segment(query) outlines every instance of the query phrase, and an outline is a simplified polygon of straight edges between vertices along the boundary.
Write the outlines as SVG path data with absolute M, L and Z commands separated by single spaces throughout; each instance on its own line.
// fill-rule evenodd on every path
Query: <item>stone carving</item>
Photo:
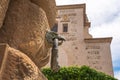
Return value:
M 59 71 L 60 67 L 57 60 L 58 56 L 58 46 L 62 44 L 63 42 L 64 40 L 65 42 L 65 38 L 59 35 L 55 32 L 51 31 L 47 31 L 46 36 L 47 41 L 53 46 L 51 52 L 52 52 L 51 57 L 51 69 L 55 72 Z
M 8 44 L 9 45 L 7 51 L 6 49 L 2 52 L 0 52 L 0 54 L 4 54 L 1 59 L 2 59 L 1 63 L 0 64 L 0 80 L 46 80 L 46 79 L 39 70 L 42 67 L 48 63 L 50 54 L 49 54 L 51 46 L 52 45 L 49 45 L 45 38 L 46 32 L 46 30 L 49 30 L 51 25 L 52 27 L 55 21 L 55 11 L 56 13 L 55 6 L 55 1 L 53 0 L 0 0 L 0 44 L 5 42 L 4 46 Z
M 1 64 L 0 69 L 0 80 L 47 80 L 44 76 L 39 70 L 37 66 L 32 62 L 30 58 L 23 53 L 18 50 L 15 49 L 8 46 L 9 45 L 4 44 L 0 44 L 0 52 L 1 56 L 3 59 L 0 58 L 1 61 L 2 59 L 2 63 L 0 63 Z

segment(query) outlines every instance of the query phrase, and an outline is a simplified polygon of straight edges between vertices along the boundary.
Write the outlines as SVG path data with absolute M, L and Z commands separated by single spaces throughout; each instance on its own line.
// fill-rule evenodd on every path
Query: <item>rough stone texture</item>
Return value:
M 46 29 L 49 29 L 49 26 L 45 11 L 39 6 L 38 5 L 34 3 L 29 0 L 11 0 L 9 4 L 9 7 L 7 11 L 3 26 L 1 27 L 0 32 L 0 42 L 7 43 L 12 47 L 14 47 L 16 49 L 20 50 L 28 55 L 35 63 L 38 67 L 44 66 L 47 62 L 49 60 L 48 56 L 49 58 L 48 50 L 49 52 L 50 47 L 47 43 L 45 39 Z M 49 11 L 49 8 L 48 9 Z
M 56 4 L 55 6 L 55 0 L 32 0 L 30 1 L 38 5 L 39 7 L 40 5 L 42 9 L 43 8 L 45 11 L 50 25 L 51 28 L 54 24 L 53 21 L 54 23 L 54 19 L 56 18 L 55 14 L 56 16 L 56 9 L 55 11 L 56 7 L 55 8 Z M 45 6 L 46 5 L 48 6 Z M 51 9 L 52 9 L 52 10 L 51 11 Z
M 15 48 L 10 48 L 8 45 L 4 44 L 1 45 L 0 43 L 0 54 L 3 54 L 4 52 L 4 56 L 1 56 L 5 59 L 2 60 L 2 67 L 0 69 L 1 69 L 0 72 L 1 70 L 0 75 L 0 80 L 47 80 L 44 76 L 39 70 L 37 66 L 32 62 L 30 58 L 23 53 L 18 50 L 13 49 Z M 3 48 L 3 51 L 1 51 L 2 50 Z
M 8 53 L 11 54 L 13 54 L 14 57 L 15 55 L 15 59 L 19 59 L 19 54 L 19 52 L 16 53 L 12 48 L 13 48 L 22 52 L 20 54 L 24 54 L 23 53 L 29 57 L 35 64 L 38 68 L 40 68 L 48 63 L 49 59 L 49 55 L 50 47 L 51 47 L 47 42 L 45 38 L 46 30 L 49 30 L 51 25 L 52 26 L 53 26 L 55 19 L 55 1 L 53 0 L 9 0 L 0 0 L 0 43 L 6 43 L 11 47 L 10 50 L 11 51 L 12 49 L 13 53 L 11 52 Z M 12 58 L 13 57 L 8 58 L 11 60 Z M 10 74 L 4 73 L 7 75 L 9 75 Z M 24 56 L 22 56 L 23 58 L 24 61 Z M 5 79 L 8 80 L 12 80 L 10 79 Z M 13 63 L 9 63 L 10 65 Z M 6 68 L 7 69 L 9 70 L 10 69 Z M 32 79 L 33 78 L 29 79 L 32 80 Z M 26 79 L 24 80 L 29 80 L 27 79 Z M 21 65 L 23 65 L 22 63 Z M 13 65 L 15 66 L 17 65 Z M 18 67 L 14 67 L 16 68 Z M 34 80 L 36 80 L 35 78 Z M 41 78 L 40 80 L 42 80 Z
M 0 29 L 2 25 L 4 20 L 7 9 L 8 8 L 9 0 L 0 0 Z
M 55 20 L 56 10 L 55 9 L 57 8 L 55 7 L 55 0 L 29 0 L 31 3 L 33 3 L 33 4 L 40 6 L 41 8 L 43 8 L 45 11 L 49 22 L 49 24 L 51 28 L 53 25 Z M 11 2 L 12 0 L 0 0 L 0 28 L 2 25 L 6 12 L 8 8 L 8 4 L 9 4 L 9 2 Z M 27 1 L 27 0 L 24 1 Z M 14 1 L 14 0 L 13 0 Z M 31 7 L 32 7 L 32 6 Z M 52 9 L 52 10 L 51 10 Z
M 1 69 L 2 63 L 4 59 L 3 55 L 4 56 L 6 55 L 4 54 L 6 50 L 6 45 L 2 45 L 2 47 L 0 43 L 0 71 Z

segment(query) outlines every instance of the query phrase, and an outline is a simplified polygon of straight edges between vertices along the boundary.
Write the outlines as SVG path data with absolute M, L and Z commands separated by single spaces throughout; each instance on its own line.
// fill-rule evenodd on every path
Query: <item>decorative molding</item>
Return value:
M 85 43 L 111 43 L 112 39 L 112 37 L 107 37 L 109 38 L 92 38 L 84 39 Z
M 72 5 L 63 5 L 57 6 L 57 10 L 64 9 L 72 9 L 81 8 L 85 8 L 86 5 L 84 4 L 76 4 Z
M 85 25 L 85 27 L 90 27 L 91 23 L 92 22 L 86 22 Z

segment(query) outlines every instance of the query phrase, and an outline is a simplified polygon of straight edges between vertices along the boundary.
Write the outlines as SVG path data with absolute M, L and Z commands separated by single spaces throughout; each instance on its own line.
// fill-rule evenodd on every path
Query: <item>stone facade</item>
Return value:
M 98 70 L 106 73 L 112 76 L 113 76 L 113 72 L 111 56 L 110 47 L 111 42 L 112 38 L 91 38 L 93 37 L 89 34 L 88 30 L 90 26 L 90 22 L 88 20 L 86 13 L 86 8 L 85 4 L 79 4 L 77 5 L 72 5 L 58 6 L 57 9 L 58 10 L 57 13 L 56 24 L 53 28 L 52 30 L 56 31 L 60 34 L 64 36 L 66 39 L 66 40 L 59 48 L 59 55 L 58 59 L 60 66 L 78 66 L 87 65 Z

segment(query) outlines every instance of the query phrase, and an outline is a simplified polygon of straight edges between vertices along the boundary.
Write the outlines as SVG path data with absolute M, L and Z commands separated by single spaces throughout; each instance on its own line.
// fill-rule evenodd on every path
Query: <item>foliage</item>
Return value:
M 80 67 L 82 68 L 78 67 L 66 67 L 68 68 L 64 67 L 62 68 L 57 72 L 56 73 L 52 72 L 53 71 L 49 68 L 46 68 L 42 69 L 43 74 L 49 79 L 47 80 L 118 80 L 114 78 L 101 72 L 99 72 L 95 70 L 90 68 L 91 67 L 85 66 Z

